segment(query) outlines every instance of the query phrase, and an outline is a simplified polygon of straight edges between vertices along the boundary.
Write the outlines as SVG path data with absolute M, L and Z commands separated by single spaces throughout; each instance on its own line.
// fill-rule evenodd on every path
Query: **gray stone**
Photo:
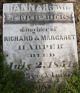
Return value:
M 72 3 L 65 3 L 40 4 L 26 4 L 28 3 L 23 4 L 17 3 L 19 4 L 4 4 L 3 11 L 4 9 L 3 24 L 3 49 L 6 56 L 7 61 L 10 65 L 12 68 L 19 69 L 23 69 L 27 79 L 28 78 L 33 80 L 34 79 L 39 79 L 44 78 L 46 82 L 48 80 L 53 80 L 58 77 L 62 77 L 64 72 L 68 70 L 68 73 L 70 69 L 70 73 L 73 66 L 73 64 L 78 62 L 77 49 L 76 35 L 75 22 L 74 14 L 73 5 Z

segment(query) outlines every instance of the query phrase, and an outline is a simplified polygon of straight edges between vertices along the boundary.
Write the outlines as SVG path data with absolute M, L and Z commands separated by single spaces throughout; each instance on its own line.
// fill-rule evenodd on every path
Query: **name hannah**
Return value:
M 39 4 L 29 3 L 25 4 L 18 3 L 14 4 L 8 4 L 7 9 L 8 7 L 8 10 L 12 12 L 14 11 L 18 11 L 29 12 L 33 12 L 31 11 L 35 12 L 39 12 L 39 11 L 43 12 L 48 11 L 46 12 L 50 11 L 48 12 L 52 11 L 51 12 L 55 10 L 59 10 L 57 9 L 62 10 L 69 10 L 72 8 L 67 4 L 59 4 L 55 3 L 47 4 Z

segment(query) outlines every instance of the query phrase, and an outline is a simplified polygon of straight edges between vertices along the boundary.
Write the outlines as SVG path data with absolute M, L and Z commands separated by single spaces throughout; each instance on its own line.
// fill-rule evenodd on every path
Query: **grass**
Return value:
M 18 71 L 12 70 L 5 62 L 4 64 L 5 59 L 3 55 L 4 54 L 0 54 L 0 93 L 80 93 L 80 67 L 78 68 L 75 67 L 72 75 L 70 76 L 72 77 L 63 77 L 63 81 L 59 83 L 58 82 L 58 81 L 53 82 L 52 86 L 45 86 L 45 85 L 41 83 L 41 84 L 36 83 L 25 80 L 25 79 L 24 75 L 25 76 L 22 71 Z M 56 0 L 37 0 L 39 1 L 35 0 L 34 1 L 32 0 L 19 0 L 21 2 L 55 2 Z M 80 34 L 79 27 L 80 29 L 80 19 L 79 22 L 77 24 L 77 33 Z M 18 0 L 10 0 L 6 0 L 6 2 L 18 2 Z M 80 7 L 80 4 L 77 5 Z M 78 11 L 80 10 L 78 7 Z M 62 0 L 65 1 L 67 0 Z M 78 19 L 80 18 L 79 16 Z M 77 14 L 76 16 L 78 16 Z M 59 1 L 61 0 L 58 0 Z
M 0 54 L 0 93 L 80 93 L 80 71 L 79 67 L 75 66 L 72 74 L 70 77 L 66 77 L 64 76 L 62 81 L 61 82 L 57 81 L 54 81 L 51 86 L 44 83 L 40 83 L 28 81 L 25 79 L 25 76 L 23 72 L 21 71 L 12 70 L 4 61 L 5 61 L 5 59 L 3 55 L 4 54 Z

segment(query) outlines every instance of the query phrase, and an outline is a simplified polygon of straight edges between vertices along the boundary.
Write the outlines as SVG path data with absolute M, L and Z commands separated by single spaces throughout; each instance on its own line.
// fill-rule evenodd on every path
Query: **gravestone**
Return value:
M 71 3 L 58 3 L 44 4 L 40 4 L 24 3 L 26 4 L 20 3 L 14 3 L 10 4 L 4 4 L 3 9 L 3 51 L 6 56 L 7 63 L 14 69 L 19 69 L 24 71 L 26 78 L 35 80 L 41 79 L 45 79 L 45 81 L 54 79 L 57 77 L 62 77 L 64 72 L 69 71 L 70 73 L 72 66 L 73 68 L 73 64 L 78 62 L 77 52 L 76 35 L 75 21 L 74 14 L 73 4 Z
M 73 2 L 77 2 L 77 0 L 68 0 L 66 1 Z

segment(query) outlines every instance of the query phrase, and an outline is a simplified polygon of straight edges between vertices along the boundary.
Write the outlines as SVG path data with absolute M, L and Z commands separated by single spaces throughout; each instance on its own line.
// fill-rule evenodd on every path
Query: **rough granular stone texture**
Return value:
M 0 16 L 0 53 L 2 50 L 2 16 Z
M 76 3 L 75 6 L 75 13 L 76 25 L 77 36 L 78 48 L 80 48 L 80 3 Z
M 80 0 L 76 0 L 78 1 L 75 3 L 74 2 L 75 12 L 75 16 L 76 22 L 77 36 L 78 48 L 80 48 Z M 1 37 L 2 33 L 2 3 L 0 3 L 0 48 L 1 50 L 2 39 L 2 35 Z M 55 0 L 58 1 L 63 1 L 61 2 L 70 1 L 68 0 Z M 0 0 L 0 2 L 6 2 L 8 0 Z M 16 0 L 16 1 L 17 1 L 18 0 Z M 45 1 L 46 1 L 47 0 L 45 0 Z M 54 0 L 52 0 L 52 1 L 53 1 Z
M 2 33 L 2 16 L 0 16 L 0 36 Z
M 3 3 L 1 3 L 5 0 L 0 0 L 0 52 L 2 52 L 2 18 L 3 20 L 2 16 L 3 8 Z

